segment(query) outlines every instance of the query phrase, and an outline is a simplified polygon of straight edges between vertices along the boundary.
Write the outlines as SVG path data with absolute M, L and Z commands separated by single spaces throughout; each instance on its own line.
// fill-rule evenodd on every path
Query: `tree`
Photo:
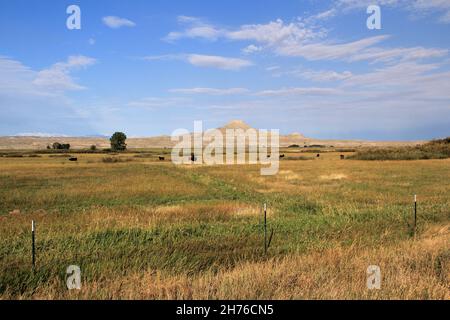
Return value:
M 97 149 L 96 145 L 91 145 L 90 148 L 91 152 L 92 151 L 98 150 Z
M 70 144 L 62 144 L 58 142 L 56 142 L 52 144 L 52 148 L 56 150 L 69 150 L 70 148 Z
M 122 151 L 126 150 L 126 146 L 127 146 L 125 142 L 127 138 L 125 134 L 121 132 L 116 132 L 111 136 L 110 140 L 111 144 L 111 149 L 114 151 Z

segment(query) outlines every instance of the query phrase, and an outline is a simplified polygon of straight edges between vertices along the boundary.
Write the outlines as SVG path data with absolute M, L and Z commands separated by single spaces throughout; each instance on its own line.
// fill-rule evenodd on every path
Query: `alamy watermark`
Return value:
M 370 14 L 366 22 L 367 28 L 370 30 L 380 30 L 381 28 L 381 10 L 380 6 L 376 5 L 371 5 L 367 7 L 367 14 Z
M 67 7 L 66 12 L 69 16 L 66 21 L 66 25 L 69 30 L 81 30 L 81 8 L 77 5 L 71 5 Z M 366 24 L 367 28 L 371 30 L 381 30 L 381 10 L 380 6 L 376 5 L 368 5 L 366 12 L 371 15 L 367 19 Z
M 70 291 L 75 289 L 80 290 L 81 288 L 81 270 L 79 266 L 75 265 L 71 265 L 66 269 L 66 273 L 68 276 L 66 281 L 67 287 Z
M 66 12 L 66 13 L 70 15 L 67 19 L 66 21 L 66 25 L 69 30 L 80 30 L 81 28 L 81 10 L 79 6 L 75 5 L 71 5 L 67 7 Z
M 184 164 L 196 164 L 217 165 L 224 164 L 228 165 L 237 164 L 260 164 L 267 167 L 261 167 L 261 175 L 274 175 L 278 173 L 279 165 L 279 129 L 266 130 L 246 129 L 210 129 L 203 132 L 203 125 L 202 121 L 194 121 L 194 132 L 190 133 L 187 129 L 177 129 L 172 133 L 171 140 L 177 143 L 172 150 L 171 158 L 173 163 L 177 165 Z
M 381 289 L 381 270 L 379 266 L 375 265 L 369 265 L 366 272 L 367 274 L 367 288 L 370 290 L 377 289 L 377 290 Z

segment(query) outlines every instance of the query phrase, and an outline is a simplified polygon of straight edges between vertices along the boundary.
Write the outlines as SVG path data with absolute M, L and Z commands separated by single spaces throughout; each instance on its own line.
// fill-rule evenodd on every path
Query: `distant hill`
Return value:
M 228 129 L 241 129 L 245 130 L 253 128 L 242 120 L 233 120 L 231 121 L 219 129 L 225 130 Z
M 55 142 L 68 143 L 75 149 L 88 149 L 91 145 L 95 145 L 99 149 L 110 147 L 109 138 L 101 136 L 81 137 L 66 137 L 68 136 L 57 137 L 48 135 L 36 136 L 27 136 L 18 136 L 0 137 L 0 150 L 33 150 L 44 149 Z M 424 141 L 394 142 L 371 141 L 357 140 L 324 140 L 309 138 L 297 132 L 286 135 L 280 135 L 280 147 L 286 147 L 293 145 L 298 145 L 301 147 L 311 145 L 319 145 L 339 147 L 359 147 L 364 146 L 368 147 L 381 146 L 410 146 L 425 142 Z M 128 149 L 159 148 L 170 148 L 174 146 L 176 142 L 172 142 L 170 135 L 163 135 L 163 136 L 132 138 L 127 139 Z M 253 128 L 242 120 L 234 120 L 217 129 L 224 133 L 226 129 L 240 129 L 247 130 Z

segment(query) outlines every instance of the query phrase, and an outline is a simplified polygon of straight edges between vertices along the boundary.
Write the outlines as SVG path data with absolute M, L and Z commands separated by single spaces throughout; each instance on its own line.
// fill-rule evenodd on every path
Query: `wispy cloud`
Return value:
M 201 67 L 205 67 L 216 68 L 226 70 L 239 70 L 245 67 L 252 66 L 252 61 L 236 58 L 232 58 L 220 56 L 192 54 L 187 57 L 188 62 L 195 66 Z
M 66 61 L 58 62 L 44 69 L 36 70 L 27 66 L 20 61 L 5 57 L 0 57 L 0 116 L 4 120 L 0 129 L 3 134 L 14 134 L 18 132 L 33 133 L 33 134 L 51 132 L 70 133 L 80 129 L 86 132 L 93 132 L 88 121 L 79 115 L 79 109 L 74 107 L 75 94 L 69 96 L 68 93 L 86 89 L 80 82 L 73 77 L 75 73 L 94 64 L 96 60 L 92 58 L 78 55 L 68 57 Z M 98 117 L 92 122 L 99 122 Z
M 181 25 L 186 26 L 185 30 L 181 31 L 177 31 L 171 32 L 163 39 L 170 42 L 183 38 L 200 38 L 209 40 L 213 41 L 218 39 L 222 35 L 223 31 L 205 22 L 200 19 L 195 17 L 185 16 L 178 16 L 177 20 Z
M 117 29 L 123 27 L 135 27 L 136 25 L 133 21 L 129 20 L 128 19 L 115 16 L 107 16 L 102 18 L 103 23 L 110 28 Z
M 422 64 L 415 62 L 401 62 L 399 63 L 378 68 L 376 70 L 365 73 L 352 75 L 349 79 L 346 79 L 345 84 L 360 87 L 382 87 L 386 92 L 395 87 L 401 87 L 408 88 L 414 91 L 418 89 L 418 86 L 423 78 L 432 71 L 437 71 L 441 65 L 435 63 L 431 64 Z
M 49 68 L 42 70 L 38 72 L 36 77 L 33 81 L 33 84 L 40 88 L 51 89 L 59 91 L 81 90 L 86 88 L 74 82 L 70 74 L 74 70 L 81 68 L 85 68 L 92 65 L 96 63 L 96 60 L 92 58 L 80 55 L 77 56 L 70 56 L 66 62 L 60 62 L 55 64 Z
M 403 61 L 418 60 L 432 58 L 437 58 L 446 56 L 448 53 L 447 49 L 430 48 L 418 47 L 414 47 L 410 48 L 394 48 L 390 49 L 376 48 L 370 48 L 362 52 L 355 54 L 350 57 L 350 61 L 357 61 L 368 60 L 372 62 L 389 62 L 394 60 L 399 59 Z
M 445 23 L 450 23 L 450 10 L 446 12 L 445 15 L 441 16 L 439 20 L 440 22 Z
M 303 41 L 310 40 L 323 36 L 323 30 L 317 30 L 307 27 L 305 23 L 299 20 L 286 24 L 283 20 L 279 19 L 270 22 L 266 24 L 253 24 L 243 25 L 236 29 L 219 28 L 209 23 L 205 23 L 200 18 L 189 17 L 185 30 L 171 32 L 166 36 L 166 40 L 174 41 L 183 38 L 201 38 L 211 40 L 216 40 L 220 38 L 231 40 L 244 40 L 256 42 L 266 46 L 270 46 L 281 43 L 290 43 L 294 42 L 298 43 Z M 182 21 L 187 19 L 184 15 Z
M 327 10 L 311 16 L 306 18 L 305 21 L 308 23 L 316 23 L 322 21 L 327 20 L 337 15 L 338 11 L 334 8 Z
M 309 60 L 332 60 L 341 59 L 346 60 L 351 59 L 351 57 L 376 44 L 388 38 L 385 34 L 380 36 L 374 36 L 351 42 L 343 43 L 336 43 L 322 42 L 307 44 L 302 44 L 294 43 L 279 47 L 276 52 L 286 56 L 296 56 L 305 58 Z
M 241 50 L 245 54 L 250 54 L 258 52 L 262 50 L 262 48 L 261 46 L 257 46 L 252 44 L 248 46 Z
M 68 135 L 62 134 L 52 133 L 34 132 L 26 132 L 24 133 L 19 133 L 15 134 L 15 136 L 22 137 L 49 137 L 47 138 L 56 137 L 69 137 Z
M 317 82 L 322 82 L 335 81 L 344 80 L 352 77 L 353 76 L 352 72 L 348 71 L 341 72 L 326 70 L 321 70 L 317 71 L 313 70 L 294 70 L 287 73 L 289 74 L 309 80 Z
M 270 71 L 275 71 L 280 69 L 280 66 L 274 65 L 276 66 L 270 66 L 264 69 L 267 71 L 272 72 Z
M 336 0 L 334 9 L 344 11 L 342 12 L 358 9 L 365 8 L 369 5 L 377 4 L 378 5 L 388 7 L 393 7 L 407 10 L 410 12 L 425 15 L 434 12 L 440 14 L 438 22 L 446 23 L 450 23 L 450 0 Z
M 303 96 L 306 95 L 311 96 L 334 95 L 340 94 L 341 92 L 340 90 L 333 88 L 327 88 L 305 87 L 295 87 L 293 88 L 286 88 L 271 90 L 264 90 L 256 93 L 255 95 L 260 96 L 288 96 L 299 95 Z
M 188 25 L 185 30 L 170 33 L 166 38 L 174 41 L 183 38 L 202 38 L 212 40 L 216 40 L 220 38 L 233 41 L 253 41 L 241 51 L 245 54 L 249 54 L 269 50 L 280 56 L 301 57 L 311 61 L 322 60 L 331 60 L 358 61 L 366 60 L 372 62 L 388 61 L 396 59 L 410 60 L 419 59 L 441 57 L 447 54 L 447 50 L 436 48 L 413 47 L 409 48 L 381 48 L 375 47 L 390 37 L 389 35 L 381 35 L 364 38 L 349 42 L 326 39 L 328 32 L 319 22 L 335 16 L 339 10 L 349 10 L 361 6 L 361 1 L 345 0 L 339 0 L 334 8 L 305 18 L 298 18 L 294 22 L 286 23 L 280 19 L 261 24 L 251 24 L 243 25 L 237 28 L 219 28 L 198 18 L 182 16 L 179 20 Z M 413 7 L 434 8 L 438 7 L 438 2 L 450 3 L 450 0 L 437 0 L 422 4 L 416 1 Z M 388 5 L 397 5 L 399 0 L 387 0 L 379 2 Z M 445 9 L 446 4 L 440 6 Z
M 128 107 L 147 108 L 153 109 L 158 108 L 169 107 L 184 106 L 182 105 L 189 101 L 183 98 L 171 97 L 145 97 L 147 98 L 137 99 L 139 100 L 130 101 L 127 105 Z
M 186 60 L 186 59 L 188 55 L 184 54 L 165 54 L 161 55 L 157 55 L 145 56 L 141 58 L 142 60 L 149 61 L 161 61 L 180 60 Z
M 142 58 L 143 60 L 150 61 L 156 61 L 160 60 L 164 61 L 177 60 L 185 61 L 192 65 L 199 67 L 205 67 L 221 69 L 226 70 L 233 70 L 235 71 L 253 65 L 251 61 L 243 59 L 219 56 L 196 54 L 168 54 L 164 55 L 148 56 Z
M 296 43 L 302 43 L 306 41 L 309 41 L 320 38 L 324 36 L 323 30 L 316 30 L 308 26 L 300 20 L 286 24 L 282 19 L 278 19 L 265 24 L 254 24 L 244 25 L 235 30 L 229 31 L 224 34 L 224 37 L 233 40 L 245 40 L 254 41 L 268 46 L 279 45 L 286 45 Z
M 229 95 L 244 94 L 249 92 L 249 90 L 245 88 L 228 88 L 224 89 L 212 88 L 208 88 L 199 87 L 195 88 L 188 88 L 172 89 L 168 91 L 172 93 L 189 94 L 194 94 L 215 95 Z
M 56 63 L 48 68 L 37 71 L 25 66 L 21 62 L 0 56 L 0 94 L 6 94 L 17 97 L 24 96 L 55 96 L 64 94 L 64 92 L 85 89 L 85 87 L 75 82 L 71 74 L 76 70 L 90 66 L 96 63 L 96 59 L 80 55 L 68 57 L 67 61 Z

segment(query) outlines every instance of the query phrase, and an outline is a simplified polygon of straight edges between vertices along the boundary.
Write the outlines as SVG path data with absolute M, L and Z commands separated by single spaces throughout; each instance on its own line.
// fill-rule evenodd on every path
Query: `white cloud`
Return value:
M 215 27 L 204 22 L 200 19 L 195 17 L 183 16 L 178 16 L 177 20 L 180 24 L 187 25 L 187 27 L 184 31 L 176 32 L 171 32 L 163 39 L 170 42 L 183 38 L 201 38 L 209 40 L 215 40 L 221 36 L 223 31 Z
M 195 66 L 200 67 L 208 67 L 221 69 L 226 70 L 236 70 L 253 65 L 251 61 L 237 58 L 233 58 L 220 56 L 207 55 L 195 54 L 165 54 L 167 55 L 147 56 L 142 58 L 143 60 L 150 61 L 155 61 L 160 60 L 164 61 L 177 60 L 185 61 Z
M 265 70 L 270 72 L 271 71 L 279 70 L 280 68 L 280 66 L 270 66 L 265 69 Z
M 447 11 L 445 15 L 442 16 L 439 20 L 439 22 L 446 23 L 450 23 L 450 10 L 448 11 Z
M 354 75 L 349 71 L 340 72 L 324 70 L 318 71 L 311 70 L 307 70 L 305 71 L 295 71 L 291 72 L 291 74 L 310 80 L 318 82 L 334 81 L 343 80 L 350 78 Z
M 70 56 L 66 62 L 60 62 L 55 64 L 49 68 L 42 70 L 38 72 L 36 77 L 32 83 L 38 87 L 57 91 L 61 91 L 80 90 L 85 89 L 83 86 L 79 85 L 74 81 L 70 75 L 70 73 L 74 70 L 92 65 L 96 63 L 95 59 L 88 57 L 79 55 L 77 56 Z
M 173 41 L 182 38 L 186 37 L 187 38 L 202 38 L 210 40 L 215 40 L 217 39 L 219 35 L 218 31 L 213 28 L 206 26 L 200 26 L 198 27 L 194 27 L 189 29 L 184 32 L 172 32 L 168 34 L 165 38 L 165 40 L 169 41 Z
M 202 21 L 199 18 L 190 16 L 180 15 L 177 17 L 177 21 L 180 23 L 199 23 Z
M 331 9 L 327 10 L 314 15 L 306 18 L 305 21 L 308 23 L 315 23 L 320 21 L 327 20 L 337 15 L 337 10 L 334 8 Z
M 143 98 L 138 100 L 132 101 L 127 104 L 130 107 L 146 108 L 155 109 L 153 108 L 170 107 L 183 106 L 187 101 L 188 100 L 180 98 L 172 97 L 163 98 L 159 97 L 146 97 L 148 98 Z
M 239 70 L 244 67 L 247 67 L 252 65 L 251 61 L 235 58 L 231 58 L 219 56 L 205 55 L 196 54 L 192 54 L 187 57 L 188 62 L 195 66 L 204 67 L 208 67 L 217 68 L 225 70 Z
M 271 90 L 267 90 L 261 91 L 256 93 L 257 96 L 281 96 L 302 95 L 314 96 L 333 95 L 341 94 L 340 90 L 333 88 L 326 88 L 304 87 L 298 87 L 296 88 L 287 88 Z
M 85 88 L 75 82 L 71 75 L 72 72 L 78 69 L 87 67 L 94 64 L 96 60 L 89 57 L 79 55 L 77 56 L 71 56 L 64 62 L 59 62 L 46 69 L 36 71 L 22 64 L 21 62 L 0 56 L 0 94 L 18 97 L 25 96 L 59 96 L 63 95 L 65 91 L 80 90 Z
M 324 30 L 317 30 L 307 27 L 305 23 L 299 20 L 286 24 L 280 19 L 264 24 L 254 24 L 244 25 L 235 30 L 231 30 L 223 28 L 219 28 L 204 22 L 198 18 L 182 16 L 182 22 L 188 24 L 187 28 L 182 31 L 178 31 L 170 32 L 165 38 L 165 40 L 172 41 L 184 38 L 201 38 L 211 40 L 222 38 L 230 40 L 237 40 L 241 41 L 245 40 L 257 42 L 267 46 L 271 46 L 282 43 L 288 44 L 297 43 L 308 40 L 316 39 L 324 35 Z
M 391 6 L 395 6 L 401 3 L 405 3 L 407 1 L 411 2 L 411 0 L 337 0 L 336 2 L 336 6 L 339 7 L 343 8 L 345 10 L 355 9 L 366 8 L 370 5 Z
M 437 12 L 441 15 L 438 21 L 444 23 L 450 23 L 450 0 L 338 0 L 336 3 L 336 8 L 340 8 L 344 11 L 349 11 L 349 10 L 365 8 L 370 5 L 376 4 L 382 6 L 389 7 L 393 7 L 407 10 L 412 13 L 425 14 L 433 12 Z
M 187 55 L 183 54 L 166 54 L 162 55 L 158 55 L 148 56 L 142 57 L 142 60 L 151 61 L 155 61 L 162 60 L 160 61 L 179 60 L 185 60 L 187 57 Z
M 75 56 L 69 56 L 67 62 L 59 63 L 55 64 L 55 66 L 58 66 L 64 69 L 80 68 L 84 68 L 92 65 L 96 63 L 96 59 L 89 57 L 81 55 L 77 55 Z
M 296 44 L 323 37 L 324 35 L 323 31 L 317 31 L 307 27 L 304 22 L 298 21 L 285 24 L 280 18 L 275 21 L 272 21 L 266 24 L 257 24 L 243 25 L 237 30 L 226 32 L 224 36 L 229 39 L 234 40 L 245 40 L 254 41 L 268 46 L 283 45 L 289 45 Z
M 425 64 L 414 61 L 407 61 L 381 67 L 369 72 L 358 74 L 354 74 L 349 78 L 343 80 L 343 84 L 338 88 L 344 91 L 347 97 L 357 97 L 362 100 L 372 100 L 373 102 L 388 101 L 399 106 L 407 107 L 411 104 L 417 105 L 419 104 L 426 108 L 436 105 L 436 101 L 439 100 L 447 106 L 450 98 L 450 71 L 440 71 L 442 64 L 434 63 Z
M 256 46 L 252 44 L 248 46 L 241 50 L 245 54 L 250 54 L 261 51 L 262 49 L 262 47 L 260 46 Z
M 74 82 L 74 81 L 68 73 L 61 69 L 57 68 L 51 68 L 38 72 L 37 76 L 33 83 L 37 87 L 50 89 L 56 91 L 65 91 L 82 90 L 86 88 L 84 87 Z
M 6 95 L 17 96 L 22 94 L 33 95 L 39 95 L 44 93 L 40 92 L 33 83 L 33 80 L 36 78 L 37 72 L 17 61 L 6 57 L 0 56 L 0 95 Z
M 34 132 L 24 132 L 26 133 L 21 133 L 15 134 L 15 136 L 22 137 L 45 137 L 49 138 L 52 137 L 69 137 L 68 135 L 62 134 L 52 133 Z
M 419 47 L 382 49 L 373 46 L 387 39 L 390 35 L 381 35 L 364 38 L 349 42 L 324 41 L 328 31 L 322 27 L 316 26 L 316 23 L 330 18 L 336 15 L 339 11 L 365 7 L 369 4 L 373 4 L 373 0 L 338 0 L 332 8 L 304 19 L 300 18 L 290 23 L 286 23 L 280 19 L 263 24 L 247 24 L 234 29 L 218 28 L 198 18 L 182 16 L 178 20 L 189 27 L 184 30 L 170 33 L 166 38 L 173 41 L 182 38 L 202 38 L 212 40 L 220 38 L 235 41 L 249 41 L 253 42 L 241 51 L 245 54 L 255 53 L 267 49 L 281 56 L 303 57 L 308 60 L 342 60 L 351 62 L 365 60 L 372 62 L 387 62 L 397 59 L 408 60 L 441 57 L 447 54 L 447 50 Z M 450 0 L 436 0 L 424 1 L 416 0 L 412 3 L 408 3 L 408 8 L 417 10 L 450 8 Z M 409 2 L 404 0 L 380 0 L 374 2 L 381 5 L 394 6 Z M 450 20 L 450 12 L 440 19 L 444 21 Z
M 448 0 L 414 0 L 412 4 L 413 8 L 414 8 L 418 10 L 446 10 L 450 9 L 450 1 Z
M 345 82 L 347 85 L 360 86 L 384 86 L 382 87 L 391 86 L 407 86 L 411 87 L 412 84 L 419 81 L 422 77 L 422 76 L 428 72 L 436 70 L 439 68 L 439 64 L 419 64 L 415 62 L 404 62 L 393 65 L 386 66 L 364 74 L 354 75 Z
M 189 24 L 188 28 L 183 31 L 170 33 L 166 38 L 172 41 L 182 38 L 202 38 L 213 40 L 220 38 L 236 41 L 254 41 L 241 51 L 245 54 L 255 53 L 268 48 L 278 55 L 300 57 L 310 60 L 340 60 L 351 61 L 372 60 L 372 62 L 389 61 L 396 58 L 407 59 L 419 59 L 433 57 L 440 57 L 447 54 L 447 50 L 420 47 L 383 49 L 372 47 L 387 39 L 389 35 L 381 35 L 369 37 L 349 42 L 340 43 L 323 40 L 327 33 L 325 29 L 314 26 L 315 22 L 332 17 L 337 13 L 337 9 L 333 8 L 303 20 L 299 18 L 295 22 L 287 23 L 280 19 L 263 24 L 250 24 L 241 26 L 233 30 L 221 29 L 206 23 L 198 18 L 181 16 L 178 20 Z M 359 1 L 346 0 L 342 2 L 340 6 L 352 7 L 361 6 Z M 391 0 L 382 3 L 395 4 Z
M 351 42 L 338 44 L 328 43 L 323 42 L 308 44 L 300 44 L 294 43 L 290 45 L 283 46 L 277 49 L 278 53 L 287 56 L 296 56 L 303 57 L 309 60 L 323 60 L 348 59 L 352 56 L 371 46 L 384 40 L 389 36 L 384 35 L 379 36 L 375 36 Z
M 396 48 L 390 49 L 374 48 L 370 48 L 364 51 L 351 56 L 350 61 L 354 61 L 369 60 L 373 62 L 389 62 L 395 59 L 399 59 L 403 61 L 412 60 L 417 60 L 429 58 L 436 58 L 445 56 L 449 53 L 447 49 L 428 48 L 420 47 L 414 47 L 410 48 Z
M 203 88 L 200 87 L 196 88 L 192 88 L 172 89 L 168 91 L 173 93 L 190 94 L 195 94 L 216 95 L 228 95 L 243 94 L 249 92 L 249 90 L 245 88 L 229 88 L 225 89 L 209 88 Z
M 133 21 L 115 16 L 107 16 L 102 18 L 103 23 L 107 26 L 111 28 L 116 29 L 123 27 L 135 27 L 136 25 Z

